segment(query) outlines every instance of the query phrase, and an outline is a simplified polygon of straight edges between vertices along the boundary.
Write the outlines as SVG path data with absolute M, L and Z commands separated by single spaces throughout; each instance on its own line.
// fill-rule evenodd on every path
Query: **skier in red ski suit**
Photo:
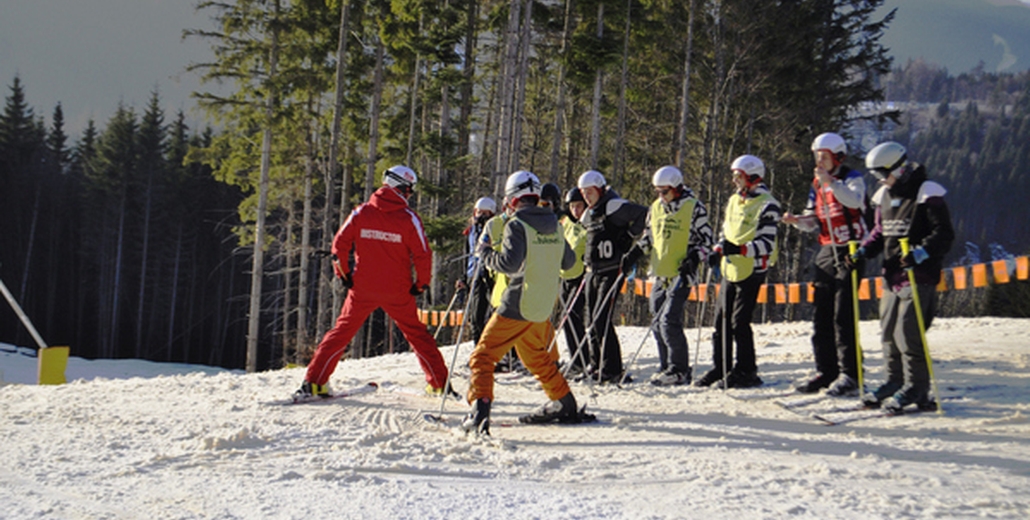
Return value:
M 369 201 L 355 209 L 335 236 L 332 248 L 334 270 L 349 290 L 336 324 L 322 339 L 307 370 L 305 380 L 295 397 L 301 399 L 313 396 L 329 396 L 327 382 L 352 338 L 371 312 L 380 307 L 394 320 L 417 356 L 431 392 L 441 392 L 447 381 L 447 367 L 433 337 L 418 319 L 415 297 L 427 289 L 431 278 L 432 253 L 420 217 L 407 203 L 418 177 L 409 167 L 397 165 L 384 172 L 383 186 L 372 194 Z M 354 270 L 348 269 L 348 257 L 353 248 L 354 255 Z

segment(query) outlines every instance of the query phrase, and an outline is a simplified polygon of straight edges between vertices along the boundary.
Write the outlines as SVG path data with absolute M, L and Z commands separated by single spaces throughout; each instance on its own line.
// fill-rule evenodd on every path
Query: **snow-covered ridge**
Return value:
M 275 406 L 268 403 L 288 397 L 304 377 L 301 368 L 248 374 L 206 368 L 122 360 L 69 363 L 69 384 L 58 386 L 8 384 L 0 389 L 0 518 L 916 518 L 947 517 L 1027 518 L 1030 505 L 1030 320 L 989 318 L 937 319 L 928 334 L 946 414 L 874 418 L 832 427 L 774 405 L 767 396 L 783 392 L 812 369 L 809 323 L 791 323 L 755 326 L 759 366 L 766 388 L 723 391 L 633 383 L 625 387 L 573 385 L 573 391 L 603 422 L 578 426 L 502 426 L 546 399 L 532 378 L 498 378 L 492 442 L 475 441 L 424 421 L 421 413 L 439 411 L 440 401 L 383 388 L 376 393 L 305 406 Z M 376 381 L 420 389 L 423 377 L 411 353 L 342 362 L 331 383 L 339 389 Z M 882 376 L 877 322 L 861 323 L 867 381 L 876 385 Z M 35 360 L 16 354 L 0 354 L 0 369 L 8 383 L 35 371 Z M 650 339 L 632 372 L 644 381 L 658 366 Z M 644 328 L 619 328 L 627 362 L 642 339 Z M 695 331 L 688 331 L 695 374 L 708 368 L 712 348 L 705 342 L 696 361 Z M 465 405 L 450 400 L 445 415 L 452 424 L 466 411 Z M 817 411 L 852 404 L 854 400 L 826 400 L 806 408 Z M 467 368 L 458 368 L 457 388 L 463 389 Z M 466 357 L 471 345 L 463 344 L 459 357 Z

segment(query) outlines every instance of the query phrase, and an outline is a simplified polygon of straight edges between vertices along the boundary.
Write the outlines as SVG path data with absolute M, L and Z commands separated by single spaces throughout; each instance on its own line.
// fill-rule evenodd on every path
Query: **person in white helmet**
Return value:
M 480 259 L 475 255 L 479 240 L 485 228 L 486 222 L 496 214 L 497 207 L 495 201 L 489 197 L 481 197 L 475 203 L 468 225 L 463 232 L 466 238 L 467 254 L 466 271 L 463 277 L 456 281 L 456 288 L 460 290 L 473 286 L 472 279 L 479 273 L 473 288 L 473 293 L 466 296 L 471 299 L 469 306 L 469 325 L 473 342 L 478 341 L 492 308 L 490 304 L 490 295 L 493 289 L 494 281 L 490 270 L 483 268 L 477 269 Z
M 415 297 L 428 289 L 431 275 L 432 252 L 420 218 L 407 203 L 418 180 L 415 172 L 406 166 L 396 165 L 385 172 L 382 186 L 370 196 L 370 200 L 354 209 L 336 235 L 332 246 L 334 272 L 349 290 L 335 326 L 323 336 L 307 369 L 304 382 L 294 395 L 295 401 L 329 396 L 328 381 L 351 340 L 371 312 L 380 307 L 393 319 L 416 354 L 427 381 L 427 392 L 442 393 L 448 378 L 447 368 L 433 337 L 418 319 Z M 353 268 L 348 260 L 353 252 Z
M 734 160 L 731 166 L 734 185 L 737 191 L 730 196 L 725 209 L 721 238 L 708 258 L 709 264 L 721 271 L 722 279 L 717 305 L 713 338 L 713 367 L 693 384 L 697 386 L 710 386 L 717 382 L 729 388 L 745 388 L 763 385 L 758 373 L 751 322 L 760 287 L 764 284 L 768 268 L 775 262 L 777 225 L 781 217 L 780 205 L 764 183 L 766 169 L 759 157 L 744 155 Z M 736 360 L 734 364 L 733 344 L 736 344 Z
M 844 260 L 849 254 L 849 241 L 859 242 L 865 239 L 868 232 L 863 215 L 866 211 L 866 187 L 861 172 L 842 164 L 847 154 L 847 144 L 839 134 L 825 133 L 816 137 L 811 146 L 815 162 L 814 175 L 804 211 L 799 217 L 786 212 L 782 221 L 806 232 L 818 232 L 819 251 L 814 258 L 814 308 L 812 344 L 817 375 L 796 387 L 797 392 L 813 393 L 825 389 L 828 396 L 858 395 L 858 362 L 853 302 L 855 289 L 851 281 L 850 270 L 846 268 Z
M 871 258 L 883 252 L 882 272 L 888 288 L 880 301 L 880 314 L 886 381 L 874 391 L 863 396 L 863 402 L 870 407 L 880 407 L 892 414 L 902 413 L 905 407 L 913 405 L 922 410 L 935 410 L 938 404 L 931 399 L 928 363 L 916 312 L 913 291 L 917 291 L 925 328 L 931 327 L 937 299 L 937 286 L 940 281 L 944 257 L 952 246 L 955 236 L 948 207 L 944 199 L 947 190 L 938 183 L 928 180 L 925 166 L 907 160 L 907 150 L 896 142 L 885 142 L 871 149 L 866 157 L 866 166 L 882 185 L 872 198 L 875 210 L 875 224 L 869 236 L 848 263 L 857 264 L 864 258 Z M 907 255 L 902 253 L 901 240 L 907 238 L 911 247 Z M 916 287 L 911 286 L 907 270 L 913 271 Z
M 684 185 L 682 172 L 672 165 L 659 168 L 653 175 L 652 182 L 657 197 L 650 207 L 643 236 L 625 257 L 624 271 L 644 254 L 650 252 L 649 273 L 652 280 L 652 291 L 649 302 L 650 311 L 654 318 L 653 334 L 657 345 L 661 370 L 651 378 L 651 384 L 658 386 L 691 384 L 692 380 L 688 343 L 683 330 L 683 310 L 692 285 L 696 284 L 697 269 L 703 258 L 712 247 L 712 233 L 705 205 L 697 199 L 693 191 Z
M 584 257 L 586 269 L 586 314 L 593 321 L 587 324 L 588 328 L 590 362 L 594 373 L 588 375 L 600 382 L 618 382 L 624 378 L 621 348 L 612 320 L 619 290 L 615 285 L 621 278 L 622 259 L 644 230 L 647 208 L 623 199 L 609 186 L 601 173 L 595 170 L 589 170 L 580 176 L 577 184 L 588 207 L 580 221 L 587 232 L 587 245 Z
M 537 411 L 518 419 L 525 423 L 578 422 L 583 420 L 569 385 L 558 369 L 556 351 L 549 350 L 554 334 L 550 319 L 559 291 L 559 271 L 572 266 L 575 260 L 574 253 L 564 239 L 556 214 L 549 208 L 538 206 L 541 189 L 540 180 L 529 171 L 518 171 L 508 177 L 505 189 L 506 201 L 515 211 L 504 227 L 500 250 L 496 250 L 491 243 L 480 243 L 478 251 L 484 264 L 509 276 L 509 281 L 496 311 L 487 323 L 483 334 L 470 356 L 469 365 L 471 372 L 467 399 L 473 408 L 461 424 L 466 432 L 489 434 L 490 413 L 494 395 L 494 367 L 514 347 L 528 370 L 534 375 L 550 400 Z

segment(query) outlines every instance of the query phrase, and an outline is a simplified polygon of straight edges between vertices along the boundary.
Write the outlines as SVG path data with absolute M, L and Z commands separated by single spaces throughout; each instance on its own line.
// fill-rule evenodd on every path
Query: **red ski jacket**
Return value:
M 338 258 L 345 271 L 348 271 L 348 256 L 353 247 L 355 261 L 352 274 L 353 290 L 366 297 L 378 294 L 385 296 L 407 295 L 414 282 L 419 287 L 429 285 L 431 277 L 432 253 L 421 219 L 408 205 L 406 200 L 393 187 L 383 186 L 370 196 L 369 202 L 356 207 L 334 238 L 332 253 Z

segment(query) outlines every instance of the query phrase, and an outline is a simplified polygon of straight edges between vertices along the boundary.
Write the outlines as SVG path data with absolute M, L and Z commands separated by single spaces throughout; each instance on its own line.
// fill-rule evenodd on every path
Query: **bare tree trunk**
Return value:
M 181 261 L 183 245 L 183 225 L 180 220 L 177 232 L 175 251 L 171 281 L 171 290 L 170 304 L 168 316 L 168 327 L 166 345 L 167 354 L 166 361 L 172 361 L 172 350 L 175 327 L 175 320 L 178 301 L 178 281 L 180 273 Z
M 675 155 L 676 164 L 678 168 L 683 168 L 686 145 L 687 126 L 689 121 L 689 100 L 694 21 L 696 0 L 690 0 L 689 7 L 687 38 L 685 56 L 684 73 L 682 85 L 680 119 L 678 127 Z
M 512 113 L 512 122 L 511 151 L 509 171 L 519 170 L 521 166 L 522 127 L 526 94 L 528 87 L 528 65 L 532 31 L 531 21 L 533 0 L 527 0 L 523 12 L 523 20 L 520 32 L 520 47 L 516 77 L 514 83 L 517 89 L 517 95 Z
M 288 354 L 291 349 L 290 345 L 294 338 L 290 331 L 290 317 L 293 312 L 292 298 L 293 288 L 293 274 L 295 267 L 295 260 L 296 250 L 293 246 L 293 230 L 296 225 L 296 212 L 293 204 L 290 204 L 287 220 L 285 224 L 282 240 L 282 253 L 287 258 L 282 278 L 283 282 L 283 293 L 281 335 L 281 344 L 282 352 L 281 361 L 285 364 L 288 358 Z
M 366 177 L 365 196 L 366 200 L 370 197 L 374 186 L 375 168 L 378 157 L 379 123 L 380 118 L 383 83 L 384 51 L 384 45 L 381 39 L 377 39 L 375 53 L 376 59 L 374 72 L 373 95 L 370 108 L 369 142 L 366 160 Z
M 275 93 L 271 88 L 267 95 L 266 118 L 263 134 L 259 191 L 255 231 L 255 241 L 253 251 L 252 271 L 248 325 L 246 368 L 248 373 L 257 372 L 257 362 L 263 270 L 264 253 L 263 248 L 269 184 L 272 131 L 271 127 L 274 115 Z M 269 80 L 275 79 L 278 57 L 278 28 L 273 25 L 269 70 Z M 275 0 L 273 6 L 275 20 L 279 18 L 279 2 Z
M 422 63 L 422 57 L 420 52 L 416 57 L 412 82 L 410 101 L 409 120 L 409 130 L 405 161 L 405 165 L 409 167 L 413 167 L 412 159 L 413 155 L 416 124 L 416 118 L 418 103 L 418 94 L 420 87 L 420 82 Z M 423 28 L 423 14 L 420 14 L 419 23 L 419 32 L 421 35 Z
M 308 157 L 305 166 L 304 195 L 299 265 L 297 319 L 294 356 L 287 361 L 297 363 L 299 351 L 308 347 L 308 320 L 307 316 L 308 304 L 308 289 L 310 281 L 310 258 L 311 250 L 310 239 L 312 223 L 313 181 L 315 166 L 315 157 L 316 149 L 314 141 L 317 130 L 317 122 L 312 120 L 309 135 Z
M 602 69 L 598 68 L 595 73 L 595 79 L 591 119 L 592 123 L 591 132 L 590 155 L 590 169 L 598 169 L 598 159 L 600 144 L 600 111 L 603 75 Z M 603 22 L 604 6 L 603 2 L 598 4 L 597 28 L 596 35 L 599 41 L 603 36 Z
M 505 34 L 505 55 L 502 67 L 500 86 L 501 98 L 499 127 L 495 168 L 492 177 L 496 178 L 507 174 L 510 170 L 511 143 L 513 122 L 515 117 L 513 113 L 514 105 L 514 80 L 516 71 L 518 51 L 518 36 L 520 12 L 520 0 L 511 0 L 507 30 Z
M 560 150 L 563 137 L 563 128 L 565 107 L 566 89 L 565 79 L 566 69 L 564 62 L 568 50 L 572 16 L 573 0 L 566 0 L 559 65 L 557 85 L 558 90 L 555 111 L 555 117 L 550 166 L 550 175 L 552 180 L 559 180 L 559 168 Z
M 332 217 L 335 198 L 335 177 L 339 168 L 338 158 L 342 131 L 341 124 L 344 101 L 344 80 L 346 64 L 346 52 L 348 33 L 349 0 L 342 0 L 336 59 L 335 92 L 333 109 L 328 168 L 324 175 L 326 188 L 325 205 L 322 226 L 322 249 L 330 250 L 335 231 Z M 319 278 L 316 317 L 316 334 L 320 338 L 328 328 L 330 312 L 327 307 L 338 298 L 333 288 L 332 272 L 327 262 L 320 262 L 319 267 Z M 341 220 L 349 214 L 349 195 L 352 189 L 350 175 L 343 174 L 340 201 Z
M 127 187 L 123 186 L 122 191 L 117 236 L 116 255 L 114 269 L 114 276 L 112 294 L 112 308 L 108 343 L 109 351 L 107 357 L 115 357 L 119 336 L 119 310 L 123 257 L 125 234 L 125 222 L 127 211 L 128 200 Z
M 628 58 L 630 39 L 632 0 L 627 0 L 627 5 L 621 73 L 620 81 L 619 100 L 617 112 L 617 130 L 615 142 L 616 147 L 614 156 L 612 172 L 614 179 L 608 182 L 612 184 L 617 184 L 622 175 L 625 148 L 624 143 L 626 124 L 626 93 L 628 86 Z
M 145 201 L 143 229 L 143 237 L 140 274 L 140 284 L 138 298 L 136 317 L 135 358 L 139 359 L 143 359 L 143 342 L 142 335 L 144 327 L 143 322 L 143 316 L 149 246 L 149 231 L 152 209 L 153 171 L 148 171 Z
M 463 80 L 459 94 L 460 100 L 457 151 L 457 156 L 464 157 L 470 154 L 470 126 L 474 100 L 475 62 L 476 53 L 479 10 L 479 0 L 469 0 L 467 4 L 468 10 L 466 14 L 466 31 L 464 43 Z M 463 198 L 466 194 L 466 186 L 465 181 L 470 169 L 466 161 L 461 161 L 459 168 L 458 191 Z M 464 201 L 459 199 L 459 203 Z

